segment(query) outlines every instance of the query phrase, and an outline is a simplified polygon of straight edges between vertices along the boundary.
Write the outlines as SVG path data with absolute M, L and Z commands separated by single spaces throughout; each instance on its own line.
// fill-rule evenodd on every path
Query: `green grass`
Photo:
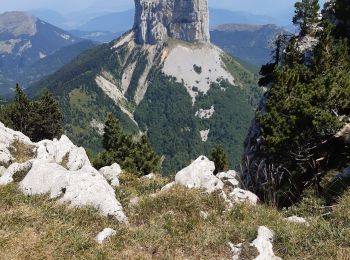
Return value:
M 350 191 L 345 195 L 334 208 L 332 214 L 326 219 L 317 214 L 311 215 L 308 219 L 310 226 L 286 223 L 284 217 L 294 213 L 291 211 L 281 212 L 263 205 L 254 207 L 247 205 L 239 205 L 230 211 L 225 210 L 225 205 L 217 194 L 210 195 L 200 190 L 192 190 L 177 186 L 167 192 L 159 193 L 155 196 L 149 196 L 158 191 L 168 180 L 158 176 L 155 180 L 139 179 L 130 174 L 123 174 L 120 180 L 121 184 L 116 193 L 123 205 L 130 222 L 129 226 L 120 225 L 113 220 L 99 216 L 95 210 L 87 208 L 74 210 L 67 205 L 62 205 L 44 196 L 27 197 L 19 192 L 15 184 L 0 187 L 0 259 L 68 259 L 128 259 L 231 259 L 228 242 L 237 243 L 244 242 L 247 248 L 246 253 L 250 258 L 257 252 L 249 249 L 248 244 L 256 238 L 258 226 L 265 225 L 276 233 L 274 248 L 275 254 L 285 259 L 350 259 Z M 107 244 L 99 245 L 94 241 L 95 236 L 106 227 L 114 228 L 118 233 Z M 208 211 L 209 217 L 206 221 L 200 217 L 200 211 Z M 136 197 L 140 198 L 138 204 L 131 204 L 129 200 Z M 301 206 L 298 213 L 304 213 Z

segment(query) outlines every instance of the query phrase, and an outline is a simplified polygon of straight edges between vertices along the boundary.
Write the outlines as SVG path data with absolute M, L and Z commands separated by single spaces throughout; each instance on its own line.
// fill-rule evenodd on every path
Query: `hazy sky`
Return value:
M 60 12 L 64 14 L 73 11 L 89 11 L 93 12 L 118 11 L 129 9 L 133 7 L 133 0 L 0 0 L 0 12 L 11 10 L 22 10 L 45 9 L 52 9 Z M 233 10 L 246 11 L 252 13 L 270 15 L 277 15 L 281 12 L 285 12 L 289 10 L 292 10 L 295 0 L 209 0 L 210 6 L 213 7 Z

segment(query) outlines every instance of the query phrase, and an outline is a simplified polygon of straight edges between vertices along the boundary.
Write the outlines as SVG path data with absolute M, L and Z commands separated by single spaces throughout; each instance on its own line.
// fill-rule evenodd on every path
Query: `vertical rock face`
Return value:
M 169 37 L 190 42 L 209 42 L 210 38 L 209 31 L 209 21 L 208 0 L 135 0 L 135 8 L 136 8 L 134 29 L 136 37 L 135 36 L 137 44 L 155 44 L 163 42 Z

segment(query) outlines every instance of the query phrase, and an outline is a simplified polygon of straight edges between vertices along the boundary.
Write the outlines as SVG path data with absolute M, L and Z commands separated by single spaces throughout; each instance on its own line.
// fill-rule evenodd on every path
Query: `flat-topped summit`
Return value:
M 209 25 L 209 21 L 208 0 L 135 0 L 135 20 L 134 29 L 136 37 L 135 37 L 137 44 L 155 44 L 164 42 L 168 37 L 190 42 L 210 42 Z

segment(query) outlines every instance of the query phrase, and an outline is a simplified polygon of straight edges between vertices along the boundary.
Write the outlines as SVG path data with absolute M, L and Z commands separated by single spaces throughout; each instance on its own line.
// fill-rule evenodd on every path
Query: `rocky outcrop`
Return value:
M 114 189 L 107 181 L 111 181 L 114 186 L 118 184 L 118 177 L 121 171 L 119 165 L 115 164 L 109 167 L 101 168 L 101 173 L 92 167 L 84 149 L 80 147 L 75 146 L 66 136 L 62 136 L 59 140 L 46 140 L 36 143 L 31 142 L 29 138 L 20 133 L 7 128 L 0 122 L 0 165 L 3 165 L 0 170 L 0 185 L 6 185 L 13 182 L 19 182 L 19 188 L 25 195 L 42 195 L 47 194 L 53 199 L 57 199 L 62 203 L 68 203 L 74 207 L 92 207 L 98 210 L 101 215 L 113 217 L 121 223 L 127 223 L 128 220 L 123 211 L 122 205 L 117 201 Z M 24 163 L 16 162 L 17 159 L 13 156 L 14 143 L 20 144 L 27 149 L 33 149 L 33 156 Z
M 255 259 L 256 260 L 281 260 L 281 258 L 276 256 L 275 255 L 273 251 L 273 247 L 272 243 L 274 238 L 274 232 L 264 226 L 260 226 L 258 230 L 258 235 L 256 239 L 250 244 L 250 246 L 256 248 L 258 255 Z M 243 244 L 240 244 L 236 245 L 230 244 L 231 250 L 233 254 L 233 259 L 236 260 L 241 259 L 240 256 L 242 252 L 242 248 Z
M 182 170 L 176 174 L 175 179 L 175 183 L 185 186 L 189 188 L 204 188 L 207 192 L 211 193 L 215 191 L 222 190 L 224 186 L 223 182 L 214 175 L 215 166 L 213 162 L 211 162 L 206 156 L 201 156 L 190 165 Z
M 211 193 L 216 192 L 220 194 L 221 198 L 225 201 L 229 208 L 233 208 L 234 204 L 246 203 L 254 206 L 259 202 L 259 198 L 251 192 L 239 188 L 238 174 L 234 171 L 221 172 L 216 177 L 214 174 L 215 167 L 214 163 L 204 156 L 201 156 L 188 166 L 176 174 L 174 182 L 168 184 L 162 188 L 162 192 L 170 190 L 176 185 L 181 185 L 191 189 L 204 189 L 206 192 Z
M 210 38 L 209 31 L 209 25 L 208 0 L 135 0 L 135 6 L 136 10 L 134 28 L 136 35 L 136 42 L 139 44 L 155 44 L 163 42 L 169 37 L 190 42 L 209 42 Z
M 115 163 L 113 165 L 104 167 L 99 170 L 100 174 L 102 174 L 111 184 L 111 186 L 116 187 L 117 187 L 121 184 L 119 182 L 119 177 L 122 171 L 122 170 L 119 164 Z

